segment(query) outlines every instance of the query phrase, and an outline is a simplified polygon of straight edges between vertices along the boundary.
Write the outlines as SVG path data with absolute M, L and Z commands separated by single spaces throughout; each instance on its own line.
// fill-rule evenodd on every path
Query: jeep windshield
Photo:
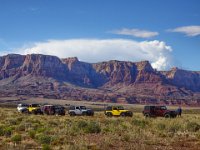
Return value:
M 118 106 L 118 110 L 124 110 L 123 106 Z
M 39 107 L 41 105 L 37 104 L 32 104 L 31 107 Z
M 86 107 L 84 106 L 80 106 L 81 111 L 82 110 L 86 110 Z
M 26 104 L 18 104 L 18 107 L 28 107 L 28 105 Z
M 165 106 L 161 106 L 160 109 L 163 110 L 167 110 L 167 107 Z

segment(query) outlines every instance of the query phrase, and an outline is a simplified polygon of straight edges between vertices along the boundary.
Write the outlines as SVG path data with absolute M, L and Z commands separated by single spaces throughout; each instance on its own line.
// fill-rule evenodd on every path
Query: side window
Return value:
M 76 107 L 76 109 L 79 109 L 79 107 Z
M 113 110 L 118 110 L 117 107 L 113 107 Z

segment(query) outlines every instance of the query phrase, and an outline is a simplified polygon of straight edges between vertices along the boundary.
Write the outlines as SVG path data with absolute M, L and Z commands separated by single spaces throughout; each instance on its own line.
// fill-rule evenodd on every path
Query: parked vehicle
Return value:
M 127 116 L 132 117 L 133 115 L 133 113 L 129 110 L 124 109 L 123 106 L 108 106 L 105 111 L 105 115 L 109 117 L 114 116 L 123 116 L 123 117 Z
M 65 115 L 65 108 L 63 106 L 53 105 L 45 105 L 41 107 L 41 109 L 43 113 L 43 114 L 52 115 Z
M 94 115 L 94 111 L 92 109 L 88 109 L 84 106 L 70 106 L 69 111 L 68 112 L 70 116 L 81 115 L 89 116 L 93 116 Z
M 24 113 L 28 111 L 28 104 L 18 104 L 17 107 L 17 111 L 21 113 Z
M 39 104 L 30 104 L 28 107 L 28 112 L 34 114 L 43 114 L 43 111 L 42 113 L 41 108 Z
M 42 110 L 43 114 L 50 115 L 54 115 L 55 111 L 54 110 L 54 106 L 52 105 L 45 105 L 41 107 L 41 112 Z
M 175 118 L 177 115 L 176 111 L 168 110 L 166 106 L 144 106 L 143 115 L 146 117 L 160 117 L 171 118 Z
M 63 106 L 55 105 L 54 107 L 55 115 L 65 115 L 65 108 Z

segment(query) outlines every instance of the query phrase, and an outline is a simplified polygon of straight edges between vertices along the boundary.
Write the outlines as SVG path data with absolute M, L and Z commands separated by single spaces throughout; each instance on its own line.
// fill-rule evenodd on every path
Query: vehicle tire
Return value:
M 131 112 L 129 115 L 129 117 L 133 117 L 133 113 Z
M 120 115 L 122 117 L 126 117 L 126 114 L 122 112 Z
M 22 110 L 21 113 L 27 113 L 29 111 L 26 109 L 24 110 Z
M 107 112 L 109 113 L 106 113 L 107 117 L 112 117 L 113 116 L 111 112 Z
M 146 113 L 144 116 L 147 118 L 151 117 L 150 116 L 150 114 Z
M 170 118 L 171 117 L 170 114 L 165 114 L 164 117 L 166 118 Z
M 69 114 L 70 116 L 74 116 L 77 115 L 73 112 L 70 112 Z

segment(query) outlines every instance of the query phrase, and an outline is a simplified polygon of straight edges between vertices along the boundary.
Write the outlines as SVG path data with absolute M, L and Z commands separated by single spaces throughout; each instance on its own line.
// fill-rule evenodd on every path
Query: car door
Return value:
M 77 115 L 81 115 L 82 113 L 79 107 L 75 107 L 75 112 Z
M 120 115 L 120 112 L 117 107 L 113 107 L 113 112 L 112 110 L 113 114 L 114 115 Z
M 161 111 L 160 107 L 155 107 L 156 116 L 162 116 L 162 109 Z

